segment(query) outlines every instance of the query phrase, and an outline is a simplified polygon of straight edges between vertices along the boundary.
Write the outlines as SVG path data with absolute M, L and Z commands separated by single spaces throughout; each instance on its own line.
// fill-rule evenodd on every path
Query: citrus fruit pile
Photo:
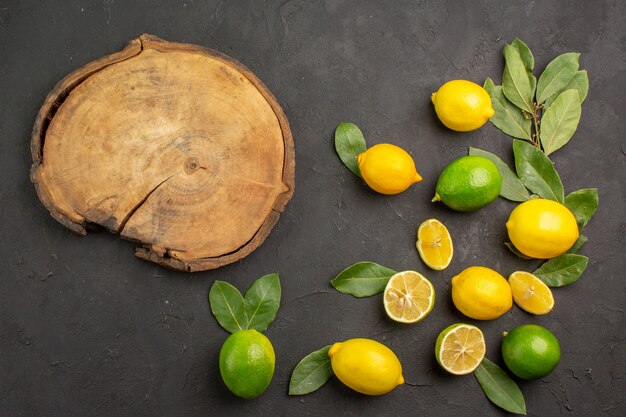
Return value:
M 511 248 L 518 256 L 550 260 L 535 272 L 515 271 L 507 279 L 495 269 L 480 265 L 469 266 L 450 279 L 452 304 L 462 315 L 478 321 L 494 320 L 507 313 L 515 305 L 531 315 L 544 315 L 553 310 L 556 303 L 550 287 L 565 285 L 573 278 L 554 278 L 563 263 L 587 240 L 580 233 L 597 207 L 597 189 L 580 190 L 565 197 L 562 184 L 547 154 L 563 146 L 539 135 L 538 108 L 545 111 L 545 131 L 552 129 L 552 108 L 559 105 L 559 98 L 550 98 L 559 91 L 535 91 L 546 86 L 532 76 L 533 58 L 527 46 L 517 39 L 505 48 L 505 57 L 516 58 L 523 67 L 519 75 L 533 87 L 530 100 L 515 96 L 506 85 L 496 86 L 489 78 L 484 88 L 470 81 L 454 80 L 444 83 L 431 97 L 437 117 L 447 127 L 460 133 L 478 129 L 493 117 L 493 124 L 504 132 L 525 140 L 513 143 L 517 175 L 496 155 L 470 147 L 470 154 L 451 161 L 438 175 L 433 202 L 441 202 L 454 211 L 471 212 L 484 208 L 500 196 L 519 203 L 511 212 L 506 225 Z M 289 387 L 289 395 L 302 395 L 315 391 L 334 375 L 346 386 L 364 395 L 383 395 L 405 383 L 399 357 L 387 346 L 368 338 L 355 338 L 323 347 L 303 358 L 293 371 Z M 388 318 L 398 323 L 411 324 L 423 321 L 434 309 L 436 297 L 434 286 L 424 274 L 413 270 L 399 271 L 371 262 L 358 262 L 342 271 L 331 283 L 338 291 L 358 297 L 367 297 L 382 293 L 382 305 Z M 480 328 L 474 324 L 454 323 L 442 330 L 436 339 L 434 353 L 437 363 L 448 372 L 458 376 L 474 373 L 490 401 L 508 411 L 525 414 L 525 403 L 519 388 L 507 373 L 485 357 L 488 345 Z M 227 308 L 237 323 L 248 323 L 246 329 L 240 325 L 226 341 L 220 354 L 220 369 L 224 382 L 233 393 L 244 398 L 255 398 L 271 383 L 275 359 L 271 342 L 251 325 L 253 318 L 245 314 L 256 300 L 240 299 L 228 288 L 220 289 L 231 291 L 234 302 Z M 335 147 L 342 162 L 371 189 L 381 194 L 390 195 L 401 193 L 422 180 L 411 155 L 399 146 L 389 143 L 380 143 L 368 148 L 361 130 L 352 123 L 340 123 L 335 132 Z M 510 373 L 521 379 L 543 378 L 554 370 L 560 361 L 560 347 L 557 339 L 548 329 L 534 324 L 523 324 L 503 333 L 500 353 Z M 431 217 L 418 226 L 415 247 L 427 268 L 441 272 L 451 265 L 454 255 L 453 233 L 440 221 Z M 506 108 L 508 99 L 523 112 L 515 127 L 508 126 L 503 111 L 515 118 Z M 232 320 L 221 321 L 212 304 L 212 311 L 226 330 Z M 574 96 L 564 83 L 565 96 Z M 243 304 L 244 315 L 236 317 Z M 536 120 L 531 130 L 530 117 Z
M 558 188 L 549 190 L 555 199 L 541 198 L 548 192 L 531 182 L 528 187 L 539 194 L 532 197 L 517 177 L 512 180 L 507 166 L 496 156 L 479 150 L 449 162 L 438 177 L 432 202 L 441 202 L 454 211 L 471 212 L 484 208 L 501 196 L 520 203 L 511 211 L 506 227 L 512 249 L 522 256 L 538 259 L 552 259 L 568 252 L 580 239 L 580 220 L 558 197 Z M 475 320 L 494 320 L 508 312 L 514 304 L 532 315 L 548 314 L 554 307 L 555 303 L 551 288 L 540 277 L 525 271 L 515 271 L 507 278 L 487 266 L 475 265 L 465 269 L 451 279 L 451 296 L 453 304 L 460 313 Z M 396 272 L 378 264 L 361 262 L 346 269 L 331 282 L 340 291 L 359 297 L 370 296 L 383 291 L 383 308 L 391 320 L 407 324 L 423 321 L 433 309 L 436 297 L 433 285 L 423 274 L 415 271 Z M 356 126 L 342 122 L 336 131 L 335 146 L 343 162 L 374 191 L 387 195 L 401 193 L 422 179 L 410 154 L 396 145 L 384 143 L 367 148 L 362 134 Z M 559 343 L 549 330 L 535 325 L 522 325 L 505 334 L 502 345 L 502 357 L 512 374 L 524 379 L 540 378 L 552 372 L 560 360 Z M 445 82 L 431 97 L 437 116 L 446 127 L 462 133 L 480 128 L 495 114 L 491 93 L 475 83 L 463 80 Z M 349 387 L 366 394 L 377 395 L 388 391 L 398 385 L 399 365 L 388 374 L 373 370 L 385 366 L 373 360 L 391 356 L 374 354 L 380 348 L 373 342 L 362 339 L 345 342 L 345 352 L 352 351 L 349 360 L 338 354 L 341 344 L 336 344 L 329 350 L 334 374 Z M 456 323 L 441 331 L 435 345 L 435 358 L 444 369 L 455 375 L 464 375 L 476 371 L 476 376 L 490 399 L 484 376 L 498 367 L 484 358 L 487 346 L 482 331 L 475 325 Z M 453 238 L 447 227 L 438 219 L 426 219 L 417 228 L 416 250 L 426 266 L 437 271 L 445 270 L 452 262 L 454 254 Z M 510 411 L 515 409 L 495 401 L 498 405 Z M 385 287 L 376 283 L 387 279 Z M 363 282 L 361 289 L 355 282 Z M 516 48 L 523 48 L 518 41 Z

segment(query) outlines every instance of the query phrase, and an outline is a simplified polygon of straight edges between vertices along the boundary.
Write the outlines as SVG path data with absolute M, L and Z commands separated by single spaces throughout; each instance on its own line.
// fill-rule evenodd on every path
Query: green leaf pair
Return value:
M 277 272 L 259 278 L 249 287 L 244 296 L 233 286 L 227 282 L 216 280 L 210 289 L 209 296 L 211 311 L 221 326 L 231 334 L 241 330 L 254 329 L 260 332 L 264 332 L 275 318 L 280 304 L 281 292 L 280 280 Z
M 581 117 L 581 105 L 588 93 L 589 83 L 586 71 L 579 71 L 579 53 L 566 53 L 558 56 L 548 64 L 538 80 L 533 74 L 534 58 L 528 46 L 519 39 L 515 39 L 510 45 L 506 44 L 503 51 L 505 63 L 501 86 L 496 85 L 488 77 L 483 86 L 490 96 L 495 113 L 491 120 L 492 124 L 509 136 L 531 142 L 548 155 L 564 146 L 574 134 Z

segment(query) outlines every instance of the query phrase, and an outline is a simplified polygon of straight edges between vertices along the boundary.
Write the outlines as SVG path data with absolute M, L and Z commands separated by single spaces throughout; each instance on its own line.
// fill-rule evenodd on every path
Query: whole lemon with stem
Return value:
M 404 383 L 401 363 L 393 351 L 384 345 L 374 340 L 362 338 L 357 338 L 333 344 L 328 353 L 333 371 L 340 381 L 355 391 L 368 395 L 381 395 L 389 392 L 399 385 Z
M 475 130 L 481 127 L 495 114 L 490 97 L 486 90 L 479 85 L 467 80 L 453 80 L 447 82 L 440 87 L 438 91 L 432 94 L 431 99 L 434 105 L 438 117 L 445 126 L 453 130 L 463 132 Z
M 413 184 L 421 181 L 422 177 L 417 172 L 413 158 L 402 148 L 392 144 L 384 143 L 373 146 L 357 156 L 357 162 L 363 179 L 370 188 L 382 194 L 392 195 L 400 193 L 404 191 Z
M 506 225 L 509 237 L 514 246 L 523 254 L 533 258 L 544 259 L 554 258 L 561 255 L 573 246 L 579 236 L 578 226 L 575 217 L 569 209 L 556 201 L 545 199 L 532 199 L 518 205 L 511 213 Z
M 497 272 L 489 268 L 481 266 L 473 266 L 466 269 L 452 279 L 452 299 L 455 306 L 461 313 L 471 318 L 479 320 L 491 320 L 499 317 L 511 309 L 513 301 L 511 287 L 505 278 Z

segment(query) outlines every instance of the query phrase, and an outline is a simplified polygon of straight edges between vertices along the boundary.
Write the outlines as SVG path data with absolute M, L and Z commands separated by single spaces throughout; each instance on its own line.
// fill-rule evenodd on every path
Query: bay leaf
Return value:
M 273 273 L 259 278 L 252 284 L 246 292 L 244 297 L 246 313 L 248 318 L 248 329 L 254 329 L 260 332 L 264 332 L 275 318 L 280 305 L 281 293 L 280 279 L 278 273 Z
M 490 401 L 499 407 L 509 412 L 517 414 L 526 414 L 526 407 L 523 395 L 516 383 L 508 376 L 508 374 L 495 364 L 484 357 L 480 365 L 474 370 L 474 374 L 487 397 Z
M 582 255 L 567 253 L 549 260 L 532 273 L 550 287 L 561 287 L 573 283 L 582 275 L 588 264 L 588 258 Z
M 335 148 L 337 153 L 344 164 L 348 168 L 356 175 L 362 177 L 357 162 L 356 157 L 366 150 L 366 143 L 363 135 L 359 128 L 354 124 L 341 122 L 337 127 L 335 131 Z
M 502 86 L 496 86 L 489 77 L 484 84 L 484 88 L 490 96 L 495 113 L 490 119 L 490 122 L 497 128 L 507 135 L 517 138 L 529 140 L 531 136 L 531 120 L 525 118 L 521 110 L 511 103 L 504 95 L 502 90 Z
M 566 253 L 576 254 L 585 244 L 588 240 L 587 236 L 580 234 L 576 242 L 574 244 Z
M 371 262 L 359 262 L 342 271 L 338 276 L 331 281 L 332 286 L 340 292 L 350 294 L 356 297 L 368 297 L 379 293 L 383 291 L 388 281 L 396 272 L 390 268 Z
M 210 307 L 213 314 L 221 326 L 226 330 L 231 333 L 249 328 L 244 299 L 240 292 L 233 286 L 227 282 L 216 280 L 210 289 L 209 296 Z
M 518 38 L 515 38 L 511 44 L 518 52 L 521 58 L 528 73 L 531 74 L 534 67 L 534 58 L 532 53 L 528 46 L 522 41 Z
M 595 188 L 590 188 L 588 189 L 580 189 L 569 194 L 565 197 L 564 204 L 574 215 L 580 230 L 582 230 L 587 224 L 594 214 L 598 207 L 598 190 Z
M 563 203 L 564 199 L 564 194 L 563 185 L 559 176 L 549 158 L 542 152 L 529 143 L 521 140 L 514 140 L 513 147 L 516 170 L 518 176 L 529 190 L 543 198 L 551 199 Z
M 511 201 L 522 202 L 528 200 L 530 196 L 528 191 L 522 182 L 506 163 L 503 161 L 496 155 L 486 151 L 471 147 L 469 149 L 469 155 L 480 156 L 489 159 L 497 166 L 502 178 L 502 187 L 500 192 L 500 196 Z
M 318 389 L 326 383 L 334 373 L 331 364 L 330 357 L 327 355 L 331 345 L 329 345 L 311 353 L 303 358 L 296 366 L 292 374 L 289 385 L 289 395 L 302 395 L 311 393 Z
M 558 56 L 549 63 L 539 78 L 537 85 L 537 103 L 540 104 L 546 101 L 548 98 L 562 90 L 573 78 L 579 67 L 579 53 L 566 53 Z
M 510 45 L 506 44 L 504 50 L 505 65 L 502 80 L 503 92 L 507 99 L 521 109 L 529 113 L 533 113 L 533 98 L 535 90 L 519 52 L 516 48 Z
M 571 89 L 563 92 L 558 96 L 542 116 L 540 137 L 542 146 L 546 155 L 548 155 L 564 146 L 571 138 L 575 132 L 581 117 L 581 104 L 577 90 Z
M 589 84 L 588 75 L 586 70 L 578 70 L 573 79 L 560 91 L 548 98 L 544 104 L 544 112 L 549 107 L 558 96 L 562 92 L 566 90 L 573 89 L 578 90 L 579 98 L 582 105 L 588 93 L 589 88 Z
M 537 84 L 537 80 L 532 71 L 534 67 L 534 58 L 532 53 L 529 48 L 524 42 L 517 38 L 510 44 L 518 51 L 526 69 L 529 78 L 531 83 L 531 89 L 534 93 Z

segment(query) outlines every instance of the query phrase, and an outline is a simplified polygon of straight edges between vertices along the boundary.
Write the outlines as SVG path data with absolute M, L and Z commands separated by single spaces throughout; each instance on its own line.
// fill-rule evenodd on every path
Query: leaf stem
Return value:
M 536 147 L 541 150 L 540 135 L 540 118 L 538 112 L 542 109 L 543 105 L 539 105 L 535 102 L 533 102 L 532 107 L 532 112 L 531 116 L 533 123 L 533 131 L 531 134 L 531 143 Z

